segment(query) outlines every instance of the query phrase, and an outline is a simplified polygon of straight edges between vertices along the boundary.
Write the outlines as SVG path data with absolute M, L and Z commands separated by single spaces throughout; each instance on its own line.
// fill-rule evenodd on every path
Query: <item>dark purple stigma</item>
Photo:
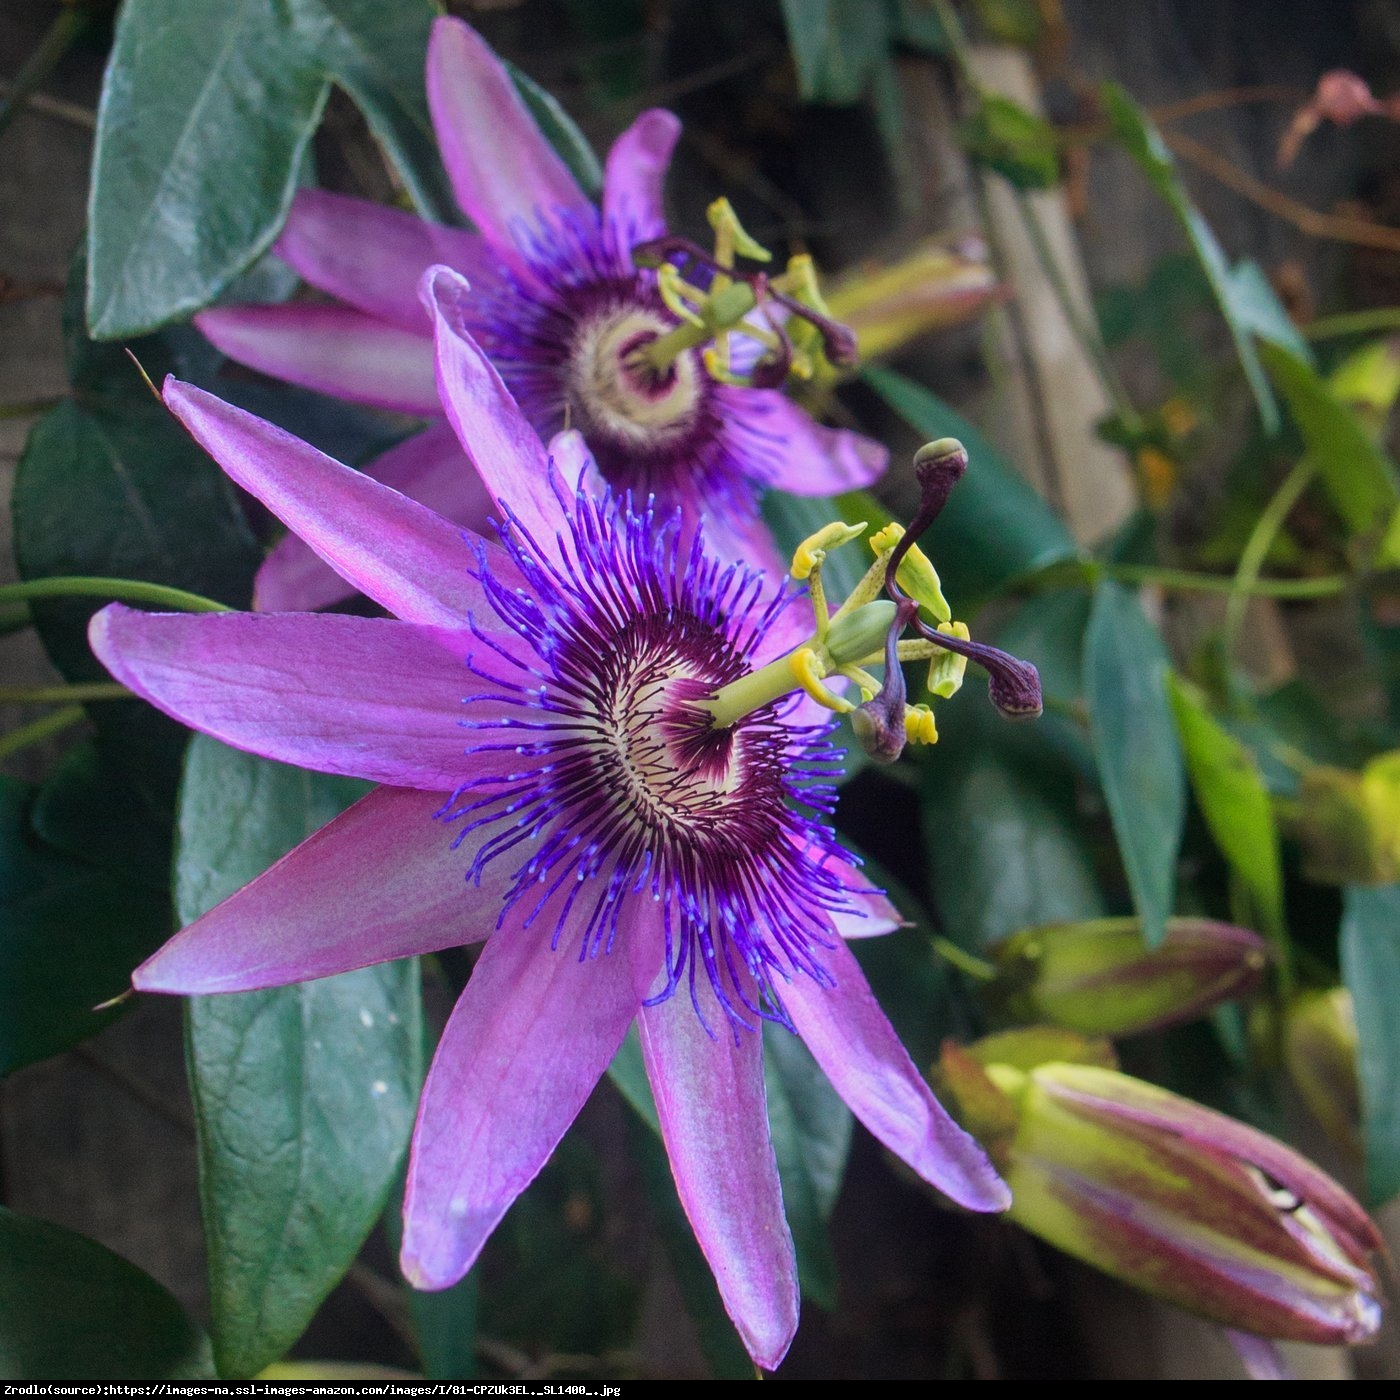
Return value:
M 917 616 L 917 604 L 907 599 L 897 605 L 896 614 L 886 639 L 884 680 L 879 693 L 852 712 L 851 719 L 853 731 L 867 754 L 877 762 L 892 763 L 900 757 L 906 742 L 905 712 L 907 693 L 903 671 L 898 658 L 898 640 L 911 618 Z
M 773 287 L 765 272 L 747 274 L 723 266 L 710 254 L 689 239 L 674 235 L 667 235 L 633 246 L 633 262 L 640 267 L 654 269 L 667 262 L 685 261 L 703 267 L 714 274 L 747 284 L 753 292 L 757 309 L 769 302 L 776 303 L 815 328 L 821 337 L 826 358 L 834 367 L 847 368 L 855 366 L 859 360 L 857 336 L 852 329 Z M 757 387 L 777 387 L 786 375 L 792 359 L 792 346 L 786 331 L 770 317 L 764 316 L 780 342 L 779 353 L 756 368 L 754 382 Z M 778 364 L 782 370 L 773 381 Z
M 938 632 L 920 619 L 917 604 L 904 593 L 897 580 L 898 569 L 905 556 L 943 510 L 951 493 L 968 468 L 967 450 L 954 439 L 947 438 L 926 445 L 914 455 L 914 468 L 921 487 L 921 505 L 891 555 L 886 567 L 885 590 L 898 606 L 893 633 L 895 637 L 907 624 L 921 637 L 950 652 L 961 655 L 981 666 L 988 675 L 990 700 L 1008 718 L 1025 719 L 1039 717 L 1044 707 L 1037 667 L 995 647 Z

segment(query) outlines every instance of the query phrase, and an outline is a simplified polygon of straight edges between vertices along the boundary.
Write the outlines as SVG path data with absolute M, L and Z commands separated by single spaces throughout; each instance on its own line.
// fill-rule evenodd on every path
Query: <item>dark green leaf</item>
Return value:
M 959 131 L 960 142 L 971 159 L 976 163 L 994 171 L 1019 189 L 1048 189 L 1058 184 L 1060 177 L 1059 144 L 1054 129 L 1043 118 L 1000 95 L 987 93 L 980 96 L 974 109 Z
M 1164 935 L 1165 922 L 1173 907 L 1176 861 L 1185 809 L 1185 773 L 1165 686 L 1169 663 L 1159 635 L 1144 615 L 1135 594 L 1106 581 L 1098 587 L 1085 639 L 1084 683 L 1103 786 L 1128 881 L 1149 945 L 1155 946 Z
M 1265 344 L 1261 349 L 1265 365 L 1286 402 L 1307 449 L 1315 461 L 1321 481 L 1347 527 L 1358 534 L 1387 525 L 1400 505 L 1396 466 L 1364 428 L 1358 414 L 1341 402 L 1305 360 L 1280 346 Z M 1400 561 L 1395 555 L 1379 562 L 1393 564 Z
M 100 106 L 91 200 L 88 320 L 94 335 L 109 339 L 141 333 L 209 303 L 272 242 L 290 207 L 302 159 L 333 80 L 356 99 L 425 213 L 447 219 L 451 212 L 435 157 L 422 78 L 427 35 L 435 10 L 428 0 L 385 6 L 374 0 L 191 0 L 128 0 L 120 15 Z
M 281 1355 L 305 1328 L 316 1308 L 349 1266 L 382 1210 L 406 1145 L 421 1081 L 422 1037 L 416 961 L 407 960 L 271 991 L 194 998 L 190 1003 L 188 1053 L 199 1138 L 201 1188 L 209 1252 L 215 1351 L 221 1375 L 250 1376 Z M 235 751 L 198 735 L 190 745 L 180 803 L 176 872 L 177 910 L 186 924 L 244 884 L 334 816 L 366 789 L 358 781 L 312 774 Z
M 865 97 L 876 66 L 886 60 L 893 16 L 886 0 L 781 0 L 802 99 L 841 105 L 857 103 Z
M 960 439 L 969 452 L 969 470 L 920 544 L 937 566 L 958 616 L 970 614 L 975 603 L 1014 577 L 1078 553 L 1072 537 L 1047 505 L 968 421 L 922 386 L 891 369 L 871 367 L 862 376 L 905 421 L 928 441 L 948 435 Z
M 943 737 L 923 768 L 924 835 L 935 900 L 946 934 L 964 948 L 979 949 L 1029 924 L 1090 919 L 1106 913 L 1094 876 L 1093 861 L 1076 804 L 1074 770 L 1043 746 L 1033 745 L 977 697 L 960 695 L 961 713 L 949 709 Z
M 0 1075 L 47 1057 L 96 1033 L 110 1023 L 116 1011 L 94 1012 L 93 1008 L 128 989 L 131 971 L 167 937 L 172 923 L 166 892 L 125 878 L 118 872 L 68 854 L 35 838 L 30 823 L 30 791 L 18 781 L 0 776 Z M 105 833 L 88 828 L 90 846 L 99 847 Z
M 1101 92 L 1114 134 L 1182 224 L 1229 329 L 1242 368 L 1253 393 L 1266 431 L 1276 432 L 1279 425 L 1278 410 L 1253 341 L 1254 336 L 1274 337 L 1289 320 L 1281 308 L 1269 307 L 1267 283 L 1245 264 L 1232 267 L 1212 230 L 1193 205 L 1177 171 L 1173 157 L 1149 117 L 1118 84 L 1106 82 Z M 1283 331 L 1290 345 L 1296 342 L 1296 331 Z
M 60 1380 L 195 1380 L 213 1376 L 207 1340 L 170 1294 L 148 1275 L 91 1239 L 0 1207 L 0 1379 L 11 1381 Z
M 1284 934 L 1283 881 L 1279 839 L 1271 800 L 1249 749 L 1214 720 L 1199 691 L 1169 672 L 1166 682 L 1187 772 L 1211 835 L 1240 881 L 1248 889 L 1263 932 L 1278 941 Z
M 1400 1021 L 1395 1011 L 1400 992 L 1400 885 L 1375 888 L 1349 888 L 1345 894 L 1340 946 L 1343 980 L 1352 993 L 1359 1041 L 1358 1068 L 1362 1101 L 1368 1194 L 1373 1205 L 1380 1206 L 1400 1191 Z
M 573 120 L 555 98 L 516 66 L 508 62 L 507 67 L 518 90 L 536 123 L 566 164 L 582 189 L 591 196 L 600 196 L 603 185 L 603 169 L 591 144 Z

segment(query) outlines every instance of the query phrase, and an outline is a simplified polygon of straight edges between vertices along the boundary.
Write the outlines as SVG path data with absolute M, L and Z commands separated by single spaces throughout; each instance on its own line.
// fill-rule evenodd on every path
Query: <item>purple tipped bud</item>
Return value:
M 1127 1036 L 1196 1019 L 1224 1000 L 1246 995 L 1257 987 L 1272 958 L 1267 943 L 1250 931 L 1213 920 L 1186 918 L 1169 920 L 1165 939 L 1157 948 L 1148 948 L 1137 918 L 1116 918 L 1025 929 L 999 946 L 995 956 L 1001 974 L 996 987 L 1018 1019 L 1045 1020 L 1086 1035 Z
M 946 1050 L 941 1074 L 971 1124 L 988 1124 L 997 1163 L 1014 1195 L 1009 1216 L 1027 1230 L 1110 1275 L 1223 1325 L 1259 1336 L 1326 1344 L 1363 1342 L 1374 1337 L 1382 1317 L 1374 1255 L 1383 1247 L 1379 1232 L 1359 1204 L 1334 1180 L 1296 1152 L 1266 1134 L 1155 1086 L 1098 1065 L 1050 1062 L 1029 1067 L 984 1061 L 975 1047 Z

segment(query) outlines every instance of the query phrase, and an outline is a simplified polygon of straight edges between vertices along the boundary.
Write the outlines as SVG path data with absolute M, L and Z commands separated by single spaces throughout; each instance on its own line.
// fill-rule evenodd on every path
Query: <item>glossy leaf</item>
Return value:
M 17 780 L 0 776 L 0 1076 L 59 1052 L 105 1028 L 118 1012 L 93 1008 L 128 990 L 131 970 L 168 935 L 172 921 L 166 891 L 136 882 L 109 867 L 70 854 L 39 839 L 31 827 L 31 790 Z M 88 827 L 90 848 L 99 849 L 104 833 Z
M 446 220 L 452 213 L 433 143 L 424 90 L 424 55 L 434 7 L 426 0 L 384 6 L 375 0 L 291 0 L 274 6 L 265 0 L 128 0 L 120 15 L 99 111 L 90 211 L 88 323 L 99 338 L 125 337 L 154 328 L 211 302 L 271 244 L 288 211 L 302 160 L 333 81 L 351 93 L 424 212 Z
M 281 989 L 191 999 L 188 1026 L 188 1056 L 199 1138 L 200 1179 L 209 1255 L 215 1354 L 223 1376 L 250 1376 L 283 1353 L 304 1329 L 321 1301 L 347 1269 L 382 1210 L 407 1143 L 423 1069 L 417 963 L 410 959 Z M 190 745 L 180 802 L 176 871 L 176 909 L 185 924 L 246 883 L 364 792 L 360 782 L 309 773 L 238 752 L 198 735 Z
M 1249 750 L 1214 719 L 1198 690 L 1169 672 L 1167 679 L 1168 692 L 1187 773 L 1210 832 L 1235 874 L 1249 892 L 1262 931 L 1277 941 L 1284 935 L 1283 881 L 1279 837 L 1272 804 L 1259 770 Z
M 951 708 L 943 737 L 925 766 L 921 789 L 925 843 L 935 902 L 946 935 L 963 948 L 979 949 L 1031 923 L 1087 920 L 1106 913 L 1094 875 L 1093 858 L 1075 801 L 1074 770 L 1049 749 L 1031 743 L 981 701 L 975 713 L 965 708 L 977 698 L 969 696 L 955 719 Z
M 1125 871 L 1149 947 L 1160 942 L 1173 907 L 1176 862 L 1185 810 L 1186 786 L 1183 762 L 1165 686 L 1169 665 L 1162 641 L 1143 613 L 1136 595 L 1107 581 L 1097 591 L 1085 639 L 1084 681 L 1099 769 Z
M 0 1379 L 12 1381 L 61 1380 L 198 1380 L 213 1375 L 207 1339 L 170 1294 L 147 1274 L 90 1238 L 0 1207 Z
M 1108 82 L 1102 88 L 1103 101 L 1114 134 L 1182 224 L 1229 329 L 1240 364 L 1254 396 L 1266 431 L 1273 433 L 1279 428 L 1279 412 L 1253 340 L 1256 335 L 1273 339 L 1283 334 L 1287 343 L 1297 348 L 1299 338 L 1263 278 L 1246 263 L 1232 267 L 1216 236 L 1192 203 L 1170 152 L 1153 122 L 1121 86 Z
M 1266 344 L 1260 349 L 1269 372 L 1286 402 L 1306 447 L 1315 460 L 1321 482 L 1347 527 L 1358 534 L 1387 525 L 1400 503 L 1400 480 L 1395 463 L 1366 431 L 1356 412 L 1343 403 L 1305 360 L 1281 347 Z M 1398 558 L 1393 556 L 1379 562 L 1394 564 Z
M 939 517 L 920 543 L 937 567 L 959 616 L 968 615 L 977 601 L 1014 577 L 1078 554 L 1074 541 L 1050 508 L 983 437 L 976 428 L 927 389 L 895 371 L 878 366 L 863 370 L 863 377 L 896 413 L 927 441 L 950 435 L 961 440 L 969 452 L 969 468 Z
M 961 145 L 975 163 L 994 171 L 1019 189 L 1046 189 L 1058 184 L 1060 177 L 1059 144 L 1053 127 L 1037 114 L 998 94 L 987 93 L 980 96 L 971 115 L 962 125 L 959 134 Z
M 883 0 L 782 0 L 782 7 L 802 97 L 806 100 L 845 105 L 861 101 L 867 94 L 877 66 L 888 60 L 886 51 L 891 40 L 891 7 Z
M 1369 888 L 1353 887 L 1346 890 L 1340 940 L 1342 978 L 1352 994 L 1359 1045 L 1357 1067 L 1361 1090 L 1368 1193 L 1372 1204 L 1379 1206 L 1400 1192 L 1400 1020 L 1394 1012 L 1400 995 L 1400 885 Z

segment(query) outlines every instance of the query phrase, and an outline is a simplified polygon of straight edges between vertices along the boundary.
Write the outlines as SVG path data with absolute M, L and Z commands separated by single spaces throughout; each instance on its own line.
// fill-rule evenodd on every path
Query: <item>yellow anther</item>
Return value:
M 656 270 L 658 291 L 665 305 L 678 319 L 700 328 L 705 327 L 705 320 L 690 306 L 687 296 L 694 298 L 697 292 L 683 278 L 677 269 L 668 263 L 664 263 Z
M 966 658 L 949 651 L 939 651 L 931 658 L 927 679 L 927 688 L 930 693 L 941 698 L 949 698 L 961 687 L 966 669 Z M 954 621 L 939 623 L 938 632 L 966 641 L 970 639 L 970 631 L 965 623 Z
M 931 745 L 938 741 L 938 733 L 934 713 L 925 705 L 920 704 L 907 707 L 904 716 L 907 742 L 911 743 Z
M 813 570 L 821 565 L 828 553 L 859 537 L 867 527 L 867 521 L 853 525 L 835 520 L 803 540 L 794 552 L 791 569 L 792 578 L 801 581 L 807 579 Z
M 901 560 L 896 579 L 906 593 L 932 614 L 941 623 L 951 620 L 951 609 L 942 592 L 940 579 L 932 563 L 917 545 L 912 545 Z M 877 556 L 892 551 L 903 538 L 905 532 L 903 526 L 893 522 L 871 536 L 871 547 Z
M 824 685 L 825 670 L 815 650 L 810 647 L 802 647 L 789 656 L 789 665 L 793 676 L 802 690 L 824 707 L 838 713 L 848 713 L 856 707 Z
M 707 217 L 715 234 L 715 259 L 722 267 L 733 268 L 735 254 L 766 263 L 773 255 L 746 232 L 728 199 L 720 196 L 707 207 Z

